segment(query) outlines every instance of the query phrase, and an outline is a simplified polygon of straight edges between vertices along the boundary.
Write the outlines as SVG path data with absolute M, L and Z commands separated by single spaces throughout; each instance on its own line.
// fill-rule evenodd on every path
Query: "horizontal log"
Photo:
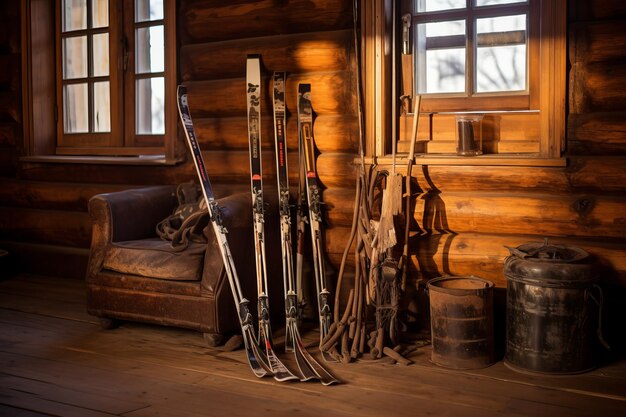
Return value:
M 559 193 L 567 191 L 572 192 L 588 192 L 599 193 L 612 192 L 617 193 L 626 191 L 626 173 L 623 168 L 626 164 L 626 157 L 587 157 L 577 156 L 568 158 L 568 168 L 505 166 L 414 166 L 412 172 L 416 182 L 416 189 L 425 192 L 432 190 L 440 190 L 446 192 L 451 192 L 471 190 L 482 193 L 499 192 L 552 192 Z M 405 169 L 401 168 L 400 172 L 405 173 Z
M 352 2 L 345 0 L 294 0 L 287 2 L 278 2 L 270 0 L 245 1 L 239 0 L 226 2 L 214 0 L 182 2 L 178 15 L 181 43 L 184 44 L 256 37 L 263 36 L 345 29 L 352 28 Z
M 88 200 L 93 196 L 101 193 L 119 191 L 133 187 L 122 185 L 108 185 L 90 184 L 23 181 L 14 179 L 2 178 L 0 181 L 0 200 L 4 206 L 37 209 L 76 211 L 87 211 Z
M 92 221 L 86 212 L 39 210 L 22 208 L 16 211 L 14 208 L 0 207 L 0 229 L 2 233 L 3 239 L 21 242 L 27 242 L 84 248 L 88 248 L 91 240 Z
M 230 117 L 228 118 L 195 118 L 194 123 L 197 135 L 202 149 L 211 150 L 248 150 L 247 117 Z M 321 153 L 336 152 L 357 153 L 359 137 L 358 130 L 358 121 L 356 117 L 340 115 L 322 115 L 315 118 L 314 123 L 314 143 Z M 274 150 L 274 132 L 273 121 L 271 117 L 263 117 L 261 121 L 261 135 L 263 149 Z M 286 130 L 287 146 L 288 150 L 298 150 L 297 116 L 293 114 L 288 117 Z
M 622 154 L 626 154 L 626 126 L 624 122 L 626 119 L 626 112 L 622 111 L 612 111 L 608 112 L 596 112 L 583 114 L 569 113 L 567 124 L 568 153 L 587 155 L 596 155 L 605 154 L 609 155 Z
M 268 74 L 274 71 L 285 71 L 289 74 L 314 72 L 341 71 L 349 68 L 349 55 L 353 38 L 352 31 L 348 30 L 276 36 L 188 45 L 182 47 L 180 51 L 180 73 L 183 81 L 194 81 L 217 79 L 237 78 L 246 73 L 246 55 L 251 54 L 260 54 L 262 58 L 262 65 Z
M 20 179 L 32 181 L 43 181 L 79 183 L 140 185 L 153 185 L 176 184 L 196 179 L 194 168 L 191 161 L 188 157 L 186 162 L 173 166 L 133 166 L 129 165 L 121 166 L 117 165 L 83 164 L 44 163 L 30 162 L 21 164 Z
M 575 0 L 569 2 L 569 13 L 570 21 L 588 21 L 606 19 L 622 19 L 626 18 L 626 4 L 618 0 L 595 0 L 591 1 L 587 0 Z
M 414 217 L 421 228 L 427 231 L 468 232 L 547 235 L 552 236 L 561 236 L 623 238 L 626 234 L 626 197 L 608 197 L 593 195 L 564 195 L 544 194 L 512 195 L 502 194 L 482 195 L 475 192 L 457 192 L 455 193 L 431 193 L 420 196 L 417 200 Z
M 572 24 L 570 30 L 570 49 L 569 54 L 570 62 L 584 62 L 589 63 L 594 62 L 618 60 L 623 60 L 626 47 L 626 34 L 624 30 L 625 20 L 620 21 L 579 22 Z
M 537 235 L 462 233 L 460 234 L 429 234 L 412 237 L 409 249 L 410 256 L 409 271 L 412 283 L 417 284 L 416 279 L 426 279 L 446 275 L 475 275 L 494 281 L 498 287 L 506 287 L 506 279 L 504 275 L 504 260 L 510 254 L 506 246 L 515 247 L 528 242 L 542 242 L 546 236 Z M 600 281 L 606 283 L 618 281 L 622 286 L 626 285 L 626 241 L 610 242 L 600 239 L 549 237 L 549 243 L 582 248 L 593 256 L 593 262 L 597 263 Z M 339 265 L 342 254 L 349 239 L 350 228 L 346 227 L 335 227 L 326 230 L 325 242 L 329 260 L 335 265 Z M 355 259 L 351 251 L 347 261 L 352 268 Z
M 208 151 L 203 153 L 209 177 L 222 181 L 230 179 L 236 181 L 249 180 L 249 155 L 247 151 Z M 318 155 L 316 163 L 319 180 L 323 188 L 333 188 L 343 186 L 353 186 L 355 179 L 352 169 L 353 154 L 327 153 Z M 262 166 L 264 182 L 275 183 L 276 165 L 274 152 L 267 150 L 262 153 Z M 298 155 L 295 151 L 288 154 L 289 179 L 291 184 L 298 184 Z
M 626 99 L 626 89 L 623 88 L 626 82 L 626 65 L 599 62 L 590 64 L 584 63 L 576 63 L 572 65 L 570 72 L 570 96 L 569 100 L 570 106 L 570 112 L 575 113 L 602 112 L 620 110 L 624 108 L 624 103 Z
M 585 194 L 495 193 L 478 193 L 474 191 L 457 192 L 432 192 L 416 196 L 414 204 L 413 219 L 422 231 L 434 233 L 462 233 L 475 232 L 501 234 L 523 234 L 557 236 L 621 238 L 626 237 L 626 197 Z M 331 226 L 343 226 L 350 225 L 353 201 L 348 198 L 333 195 L 333 189 L 328 189 L 324 195 L 324 200 L 332 202 Z
M 297 92 L 299 83 L 311 83 L 311 90 L 313 111 L 318 115 L 335 114 L 341 114 L 354 115 L 355 108 L 354 97 L 351 90 L 350 73 L 345 71 L 338 72 L 301 74 L 288 78 L 286 85 L 286 97 L 287 107 L 294 113 L 297 106 Z M 189 104 L 193 118 L 210 117 L 246 117 L 247 113 L 246 83 L 244 78 L 223 80 L 188 82 Z M 261 109 L 262 115 L 269 117 L 271 113 L 271 100 L 269 90 L 269 74 L 262 82 L 262 94 Z

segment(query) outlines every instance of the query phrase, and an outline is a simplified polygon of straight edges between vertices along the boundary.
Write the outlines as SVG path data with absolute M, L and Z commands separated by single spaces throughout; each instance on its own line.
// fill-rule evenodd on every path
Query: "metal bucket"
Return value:
M 507 322 L 505 364 L 513 370 L 552 374 L 572 374 L 586 372 L 594 367 L 593 352 L 595 337 L 596 321 L 594 317 L 597 310 L 592 302 L 594 289 L 601 290 L 595 284 L 595 275 L 587 253 L 579 248 L 550 245 L 546 243 L 528 243 L 515 248 L 509 248 L 511 255 L 505 259 L 504 273 L 507 279 Z
M 463 277 L 447 277 L 434 278 L 427 283 L 430 301 L 431 328 L 432 346 L 431 361 L 443 367 L 457 369 L 473 369 L 487 367 L 495 362 L 494 343 L 493 306 L 493 283 L 489 281 L 473 276 Z

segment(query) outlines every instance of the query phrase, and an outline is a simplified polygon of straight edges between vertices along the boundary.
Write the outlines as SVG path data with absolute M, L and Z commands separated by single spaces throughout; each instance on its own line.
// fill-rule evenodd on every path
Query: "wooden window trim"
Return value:
M 541 36 L 537 53 L 538 58 L 530 61 L 529 76 L 534 76 L 536 94 L 506 94 L 507 103 L 513 111 L 536 110 L 539 115 L 540 136 L 537 151 L 517 154 L 493 154 L 470 157 L 457 156 L 453 154 L 430 154 L 416 150 L 415 162 L 424 164 L 485 165 L 563 166 L 567 161 L 561 156 L 565 146 L 566 91 L 566 0 L 539 0 L 532 3 L 530 7 L 540 7 L 541 15 L 538 28 L 529 27 L 529 36 Z M 393 95 L 391 90 L 392 56 L 390 15 L 393 2 L 389 0 L 376 0 L 372 2 L 362 2 L 361 18 L 363 65 L 366 154 L 373 163 L 384 164 L 391 163 L 391 144 L 393 117 L 385 117 Z M 463 97 L 441 99 L 454 100 L 461 103 L 455 110 L 463 110 Z M 421 116 L 430 117 L 432 113 Z M 406 151 L 402 157 L 406 160 Z
M 57 106 L 56 97 L 57 85 L 55 69 L 57 64 L 55 53 L 56 32 L 55 27 L 56 6 L 54 0 L 21 0 L 23 81 L 22 85 L 23 107 L 24 147 L 21 162 L 63 162 L 69 160 L 78 163 L 92 163 L 158 165 L 179 163 L 184 159 L 177 151 L 178 136 L 176 98 L 177 72 L 176 25 L 176 0 L 168 0 L 164 2 L 165 12 L 169 21 L 165 28 L 165 69 L 170 75 L 165 79 L 166 101 L 166 123 L 163 146 L 131 146 L 105 147 L 107 148 L 67 146 L 61 152 L 57 146 Z M 110 123 L 114 123 L 115 117 L 112 111 Z M 138 143 L 146 141 L 139 137 Z

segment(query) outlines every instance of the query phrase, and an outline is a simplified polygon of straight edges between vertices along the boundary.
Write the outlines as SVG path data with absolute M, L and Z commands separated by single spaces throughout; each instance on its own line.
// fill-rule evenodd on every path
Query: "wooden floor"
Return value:
M 26 275 L 20 275 L 0 282 L 0 416 L 67 416 L 84 417 L 107 416 L 147 417 L 252 416 L 422 416 L 604 416 L 609 417 L 626 415 L 626 363 L 620 362 L 579 376 L 557 377 L 530 376 L 511 371 L 500 362 L 488 368 L 475 371 L 457 371 L 440 368 L 429 362 L 429 347 L 421 347 L 410 356 L 416 362 L 409 366 L 364 361 L 347 365 L 335 364 L 329 367 L 344 383 L 326 388 L 318 383 L 279 383 L 269 378 L 257 379 L 250 371 L 242 351 L 228 352 L 206 347 L 200 334 L 190 331 L 128 322 L 116 330 L 103 331 L 95 319 L 84 312 L 84 285 L 81 281 Z

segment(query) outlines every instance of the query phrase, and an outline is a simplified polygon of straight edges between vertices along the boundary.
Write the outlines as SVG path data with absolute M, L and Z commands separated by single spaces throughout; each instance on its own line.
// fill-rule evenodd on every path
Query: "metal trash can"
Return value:
M 555 374 L 572 374 L 586 372 L 594 367 L 593 352 L 598 310 L 592 301 L 596 301 L 592 292 L 598 291 L 600 301 L 602 297 L 600 288 L 595 283 L 594 269 L 587 252 L 579 248 L 547 244 L 547 240 L 543 243 L 527 243 L 515 248 L 509 248 L 511 255 L 505 259 L 504 272 L 507 279 L 507 300 L 506 314 L 507 322 L 505 364 L 516 371 Z
M 459 277 L 445 276 L 430 280 L 427 284 L 430 302 L 432 348 L 431 358 L 432 362 L 443 367 L 455 369 L 473 369 L 487 367 L 495 362 L 494 342 L 493 305 L 493 283 L 487 280 L 473 276 Z

